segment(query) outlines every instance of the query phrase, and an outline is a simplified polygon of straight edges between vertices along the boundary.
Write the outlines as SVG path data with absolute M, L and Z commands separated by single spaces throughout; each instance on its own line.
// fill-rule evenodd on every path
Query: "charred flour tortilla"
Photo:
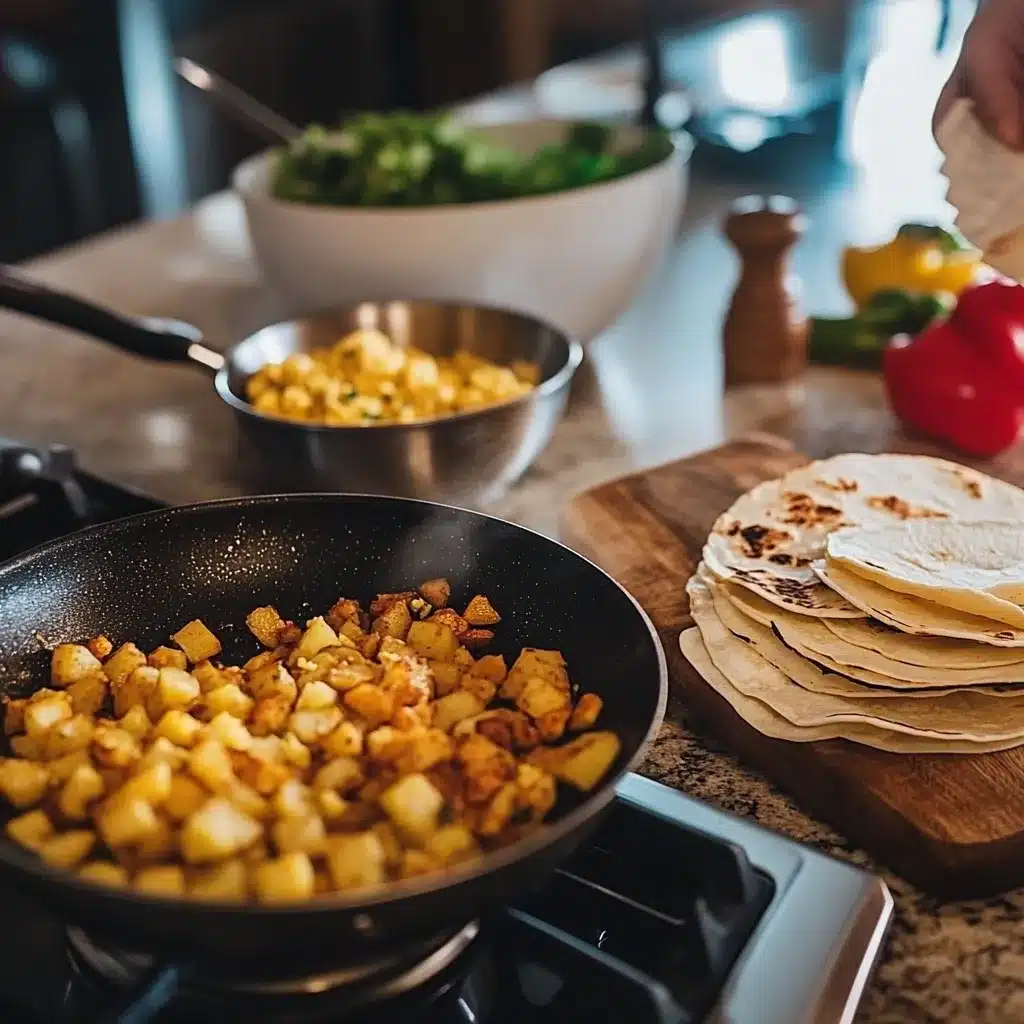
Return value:
M 744 695 L 757 699 L 796 726 L 826 726 L 841 722 L 867 724 L 883 730 L 943 740 L 982 742 L 1016 740 L 1024 743 L 1024 697 L 993 698 L 967 690 L 925 700 L 896 696 L 855 700 L 811 691 L 795 684 L 791 678 L 768 662 L 750 644 L 736 638 L 720 620 L 709 588 L 695 576 L 687 584 L 691 613 L 714 666 Z
M 699 629 L 691 628 L 680 635 L 680 647 L 685 657 L 707 684 L 726 700 L 744 721 L 763 735 L 792 742 L 809 742 L 840 738 L 890 752 L 911 753 L 974 754 L 1002 750 L 1018 745 L 1017 739 L 979 743 L 929 738 L 890 732 L 866 724 L 848 723 L 803 727 L 794 725 L 765 704 L 740 692 L 715 666 L 708 654 Z
M 825 564 L 835 564 L 884 587 L 969 614 L 979 615 L 1024 629 L 1024 530 L 1018 522 L 932 520 L 907 523 L 899 527 L 848 529 L 828 537 Z
M 961 667 L 954 667 L 948 659 L 927 666 L 892 658 L 885 639 L 904 636 L 884 626 L 885 634 L 874 646 L 863 646 L 849 642 L 829 627 L 832 622 L 862 630 L 870 637 L 877 636 L 870 619 L 823 620 L 793 613 L 776 606 L 745 589 L 727 583 L 710 587 L 717 598 L 719 592 L 744 616 L 769 629 L 790 649 L 830 671 L 838 671 L 869 685 L 902 688 L 908 685 L 939 688 L 968 685 L 1018 683 L 1024 680 L 1024 663 L 1018 650 L 989 648 L 969 641 L 948 641 L 979 655 L 986 651 L 1008 656 L 991 665 L 980 665 L 964 656 Z M 941 645 L 943 638 L 930 638 Z
M 716 521 L 702 555 L 713 576 L 745 587 L 775 604 L 798 613 L 819 617 L 862 618 L 864 611 L 819 579 L 810 563 L 824 557 L 829 536 L 850 526 L 882 527 L 928 520 L 1018 520 L 1024 517 L 1024 491 L 964 467 L 937 459 L 914 456 L 849 454 L 814 463 L 758 487 L 744 495 Z
M 829 567 L 822 561 L 812 565 L 817 576 L 828 586 L 867 614 L 899 631 L 922 637 L 948 637 L 972 640 L 997 647 L 1024 648 L 1024 630 L 980 616 L 970 614 L 895 592 L 835 565 Z

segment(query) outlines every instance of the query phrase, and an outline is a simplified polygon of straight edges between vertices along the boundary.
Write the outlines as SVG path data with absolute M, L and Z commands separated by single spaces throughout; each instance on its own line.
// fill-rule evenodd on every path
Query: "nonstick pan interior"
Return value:
M 129 948 L 251 965 L 269 958 L 282 969 L 317 958 L 402 943 L 470 919 L 536 881 L 585 838 L 622 772 L 634 761 L 663 715 L 666 692 L 665 660 L 652 625 L 629 595 L 593 564 L 545 537 L 482 515 L 404 499 L 350 496 L 294 495 L 216 502 L 150 513 L 78 533 L 0 567 L 0 691 L 18 696 L 46 682 L 49 647 L 106 633 L 116 643 L 131 639 L 147 649 L 167 641 L 170 633 L 192 618 L 201 617 L 224 642 L 226 661 L 251 656 L 258 648 L 243 624 L 247 611 L 268 602 L 297 622 L 323 612 L 341 595 L 367 600 L 378 592 L 400 590 L 437 575 L 451 579 L 455 603 L 484 592 L 504 616 L 490 651 L 514 657 L 524 645 L 562 650 L 574 683 L 605 698 L 600 727 L 617 731 L 624 745 L 618 765 L 598 791 L 561 807 L 552 827 L 462 870 L 386 887 L 367 896 L 327 897 L 295 907 L 222 906 L 153 899 L 91 886 L 42 866 L 33 856 L 9 842 L 0 843 L 0 882 L 28 885 L 66 919 L 110 936 Z

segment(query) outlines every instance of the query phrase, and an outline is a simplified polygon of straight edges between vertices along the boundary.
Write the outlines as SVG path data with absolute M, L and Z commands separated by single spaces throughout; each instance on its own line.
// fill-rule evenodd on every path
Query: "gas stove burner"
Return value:
M 380 998 L 392 998 L 426 983 L 449 967 L 476 939 L 480 931 L 479 922 L 470 922 L 454 933 L 361 963 L 292 978 L 234 977 L 228 974 L 208 976 L 201 971 L 191 972 L 185 986 L 185 993 L 217 990 L 224 993 L 245 996 L 288 996 L 315 995 L 340 989 L 371 986 Z M 79 928 L 69 927 L 67 931 L 68 953 L 74 968 L 85 980 L 103 983 L 116 988 L 129 988 L 159 967 L 154 957 L 117 950 L 95 940 Z

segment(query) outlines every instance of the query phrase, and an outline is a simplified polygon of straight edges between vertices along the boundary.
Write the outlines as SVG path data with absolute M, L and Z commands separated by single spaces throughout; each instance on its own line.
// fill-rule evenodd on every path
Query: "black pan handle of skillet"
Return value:
M 216 373 L 224 363 L 224 356 L 202 344 L 202 334 L 196 327 L 176 320 L 130 317 L 31 280 L 5 266 L 0 265 L 0 308 L 24 314 L 87 334 L 131 354 L 158 361 L 196 364 Z

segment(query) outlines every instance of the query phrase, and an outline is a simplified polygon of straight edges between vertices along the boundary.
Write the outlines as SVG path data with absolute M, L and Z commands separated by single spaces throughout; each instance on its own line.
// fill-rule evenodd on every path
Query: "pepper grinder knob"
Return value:
M 726 385 L 781 382 L 791 379 L 805 368 L 807 359 L 808 323 L 797 304 L 798 283 L 788 268 L 788 252 L 806 231 L 806 220 L 795 201 L 786 197 L 747 196 L 734 203 L 724 223 L 724 233 L 735 248 L 741 261 L 741 270 L 723 326 L 723 339 Z

